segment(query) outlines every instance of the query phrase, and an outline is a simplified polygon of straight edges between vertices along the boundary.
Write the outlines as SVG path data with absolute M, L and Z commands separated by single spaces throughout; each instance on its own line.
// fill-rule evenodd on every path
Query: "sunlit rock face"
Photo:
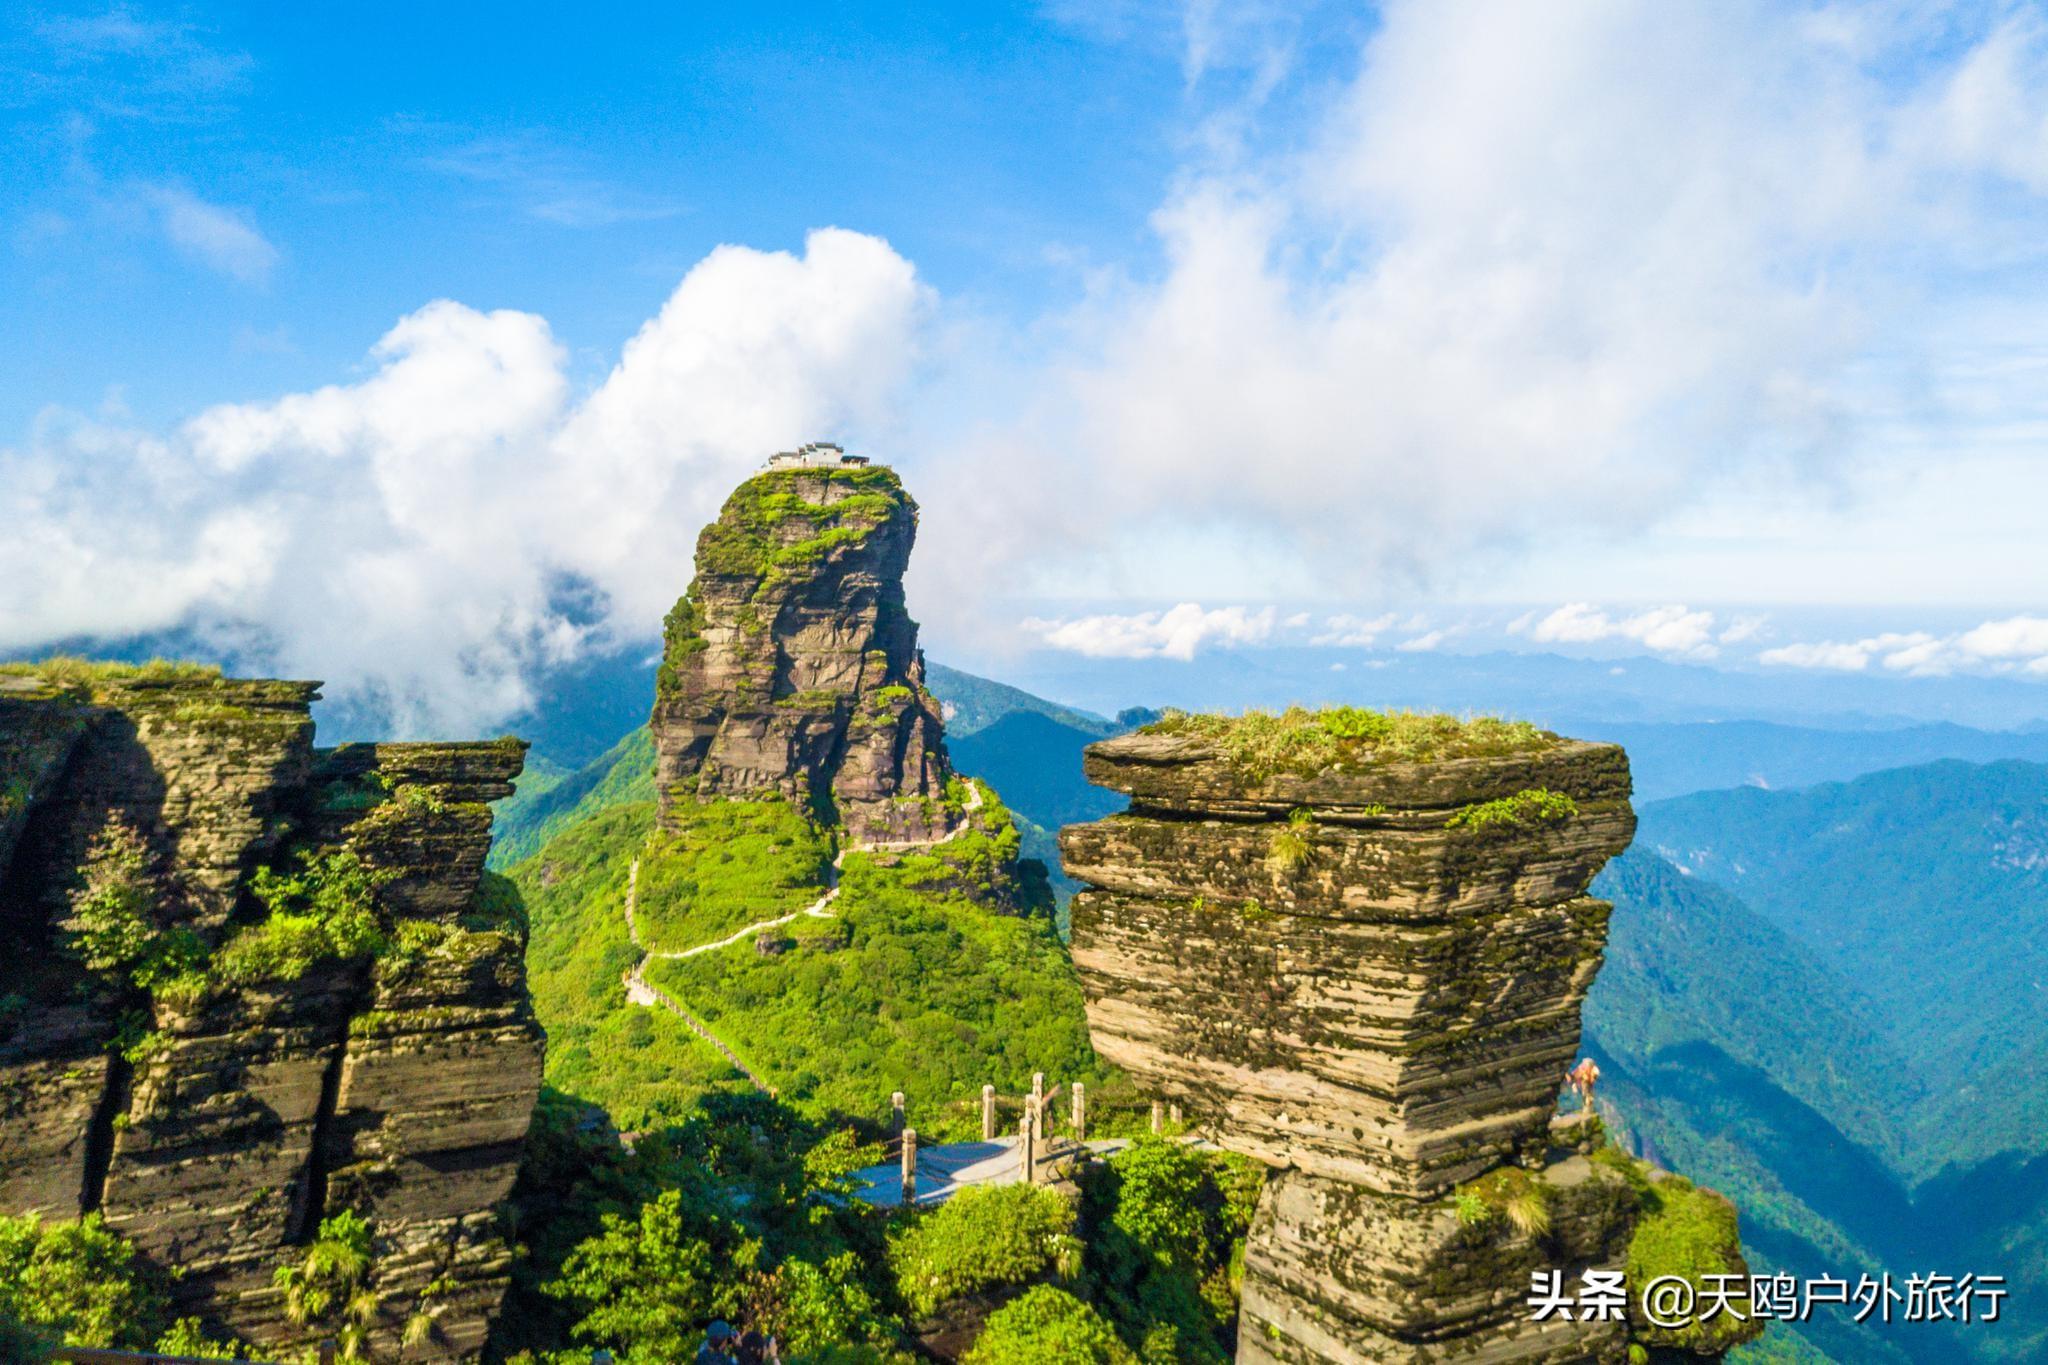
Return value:
M 698 540 L 695 579 L 669 616 L 651 726 L 658 754 L 657 779 L 663 810 L 676 800 L 778 793 L 810 805 L 863 841 L 928 841 L 945 832 L 947 818 L 940 804 L 949 774 L 938 703 L 926 689 L 916 626 L 905 610 L 902 580 L 916 532 L 917 508 L 893 472 L 881 466 L 773 469 L 742 483 Z
M 292 1348 L 324 1333 L 288 1322 L 274 1273 L 300 1256 L 324 1216 L 349 1208 L 373 1226 L 369 1347 L 374 1358 L 396 1358 L 407 1320 L 425 1313 L 432 1327 L 404 1358 L 445 1361 L 476 1356 L 509 1280 L 511 1254 L 498 1219 L 540 1085 L 542 1039 L 525 989 L 523 917 L 483 880 L 493 801 L 510 793 L 525 754 L 522 743 L 313 746 L 312 683 L 222 679 L 198 669 L 126 676 L 0 677 L 0 926 L 18 951 L 0 989 L 22 1006 L 0 1014 L 0 1212 L 70 1218 L 95 1208 L 149 1260 L 177 1271 L 178 1306 L 265 1348 Z M 219 971 L 222 950 L 264 916 L 251 887 L 261 870 L 290 874 L 311 858 L 344 854 L 367 881 L 381 932 L 375 946 L 241 981 Z M 154 931 L 188 933 L 193 964 L 180 990 L 159 989 L 82 959 L 76 944 L 77 896 L 116 829 L 134 853 L 124 881 Z
M 1619 1267 L 1636 1207 L 1624 1179 L 1564 1144 L 1552 1122 L 1561 1082 L 1578 1048 L 1580 1006 L 1600 964 L 1609 906 L 1583 894 L 1592 877 L 1633 835 L 1627 760 L 1619 748 L 1536 735 L 1509 752 L 1412 762 L 1343 761 L 1312 770 L 1260 770 L 1210 736 L 1138 733 L 1090 747 L 1088 778 L 1133 797 L 1127 813 L 1062 832 L 1065 870 L 1088 885 L 1072 902 L 1073 944 L 1096 1048 L 1156 1095 L 1178 1102 L 1222 1146 L 1262 1159 L 1271 1169 L 1247 1249 L 1239 1360 L 1288 1362 L 1609 1360 L 1626 1354 L 1626 1323 L 1528 1322 L 1530 1273 Z M 1540 1201 L 1542 1229 L 1492 1213 Z

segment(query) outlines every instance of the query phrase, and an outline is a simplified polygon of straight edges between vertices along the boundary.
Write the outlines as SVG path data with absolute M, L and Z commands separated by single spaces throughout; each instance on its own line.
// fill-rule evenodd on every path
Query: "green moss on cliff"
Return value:
M 1578 815 L 1578 807 L 1570 795 L 1545 789 L 1524 789 L 1506 797 L 1465 806 L 1452 814 L 1446 822 L 1447 828 L 1468 830 L 1476 834 L 1510 833 L 1562 825 Z
M 1296 707 L 1278 714 L 1253 709 L 1237 716 L 1171 711 L 1141 729 L 1140 733 L 1187 736 L 1211 742 L 1248 780 L 1262 780 L 1279 773 L 1309 775 L 1334 768 L 1354 768 L 1390 763 L 1490 756 L 1535 751 L 1556 743 L 1558 737 L 1527 722 L 1484 716 L 1461 718 L 1446 714 L 1372 710 L 1347 706 L 1315 710 Z

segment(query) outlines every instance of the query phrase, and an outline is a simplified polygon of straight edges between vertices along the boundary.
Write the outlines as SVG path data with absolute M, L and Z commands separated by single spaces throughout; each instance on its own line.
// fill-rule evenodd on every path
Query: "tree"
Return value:
M 1091 1306 L 1064 1290 L 1040 1284 L 990 1316 L 980 1337 L 962 1359 L 964 1365 L 1136 1365 L 1137 1357 L 1123 1344 L 1110 1324 Z
M 44 1225 L 38 1216 L 0 1217 L 0 1317 L 11 1317 L 16 1324 L 57 1336 L 67 1345 L 97 1347 L 149 1344 L 162 1322 L 167 1299 L 161 1275 L 139 1258 L 132 1244 L 106 1228 L 97 1212 L 75 1222 Z
M 623 1349 L 629 1362 L 654 1362 L 687 1359 L 695 1348 L 699 1325 L 714 1316 L 738 1316 L 741 1282 L 736 1272 L 756 1268 L 762 1251 L 758 1240 L 741 1234 L 718 1215 L 684 1204 L 682 1191 L 672 1189 L 641 1205 L 636 1219 L 606 1213 L 601 1232 L 578 1245 L 565 1260 L 560 1277 L 543 1287 L 547 1293 L 574 1303 L 582 1313 L 572 1331 L 580 1341 Z

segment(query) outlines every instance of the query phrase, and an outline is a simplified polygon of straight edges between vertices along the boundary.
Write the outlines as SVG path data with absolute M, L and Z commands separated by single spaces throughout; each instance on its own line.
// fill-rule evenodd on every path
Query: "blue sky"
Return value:
M 1001 7 L 411 6 L 12 6 L 0 24 L 0 314 L 15 360 L 0 376 L 0 651 L 169 631 L 255 666 L 348 680 L 416 726 L 483 723 L 528 704 L 549 668 L 644 641 L 687 578 L 694 530 L 768 449 L 831 436 L 899 465 L 926 510 L 911 594 L 936 650 L 995 660 L 1020 651 L 1193 662 L 1220 648 L 1633 651 L 1720 667 L 2048 680 L 2048 558 L 2037 551 L 2048 480 L 2048 23 L 2034 6 L 1865 3 L 1299 6 L 1197 1 Z
M 434 297 L 542 313 L 598 375 L 697 259 L 722 242 L 798 250 L 810 228 L 841 223 L 889 239 L 936 289 L 1027 319 L 1075 284 L 1075 260 L 1120 260 L 1147 249 L 1146 219 L 1172 173 L 1185 88 L 1174 43 L 1099 41 L 1020 6 L 624 6 L 593 17 L 562 6 L 365 5 L 337 13 L 302 6 L 15 7 L 6 28 L 6 158 L 11 244 L 0 280 L 8 333 L 33 340 L 0 382 L 0 429 L 18 430 L 50 403 L 90 409 L 118 390 L 137 417 L 168 424 L 213 401 L 259 398 L 343 376 L 395 319 Z M 168 230 L 162 195 L 186 196 L 255 235 L 211 253 Z

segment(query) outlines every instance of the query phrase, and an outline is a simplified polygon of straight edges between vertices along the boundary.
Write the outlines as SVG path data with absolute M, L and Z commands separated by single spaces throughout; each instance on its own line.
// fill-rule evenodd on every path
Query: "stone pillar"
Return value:
M 915 1129 L 905 1128 L 901 1136 L 901 1179 L 902 1203 L 907 1206 L 915 1204 L 917 1189 L 916 1181 L 917 1165 L 917 1135 Z
M 996 1090 L 992 1084 L 985 1084 L 982 1089 L 982 1141 L 987 1142 L 994 1141 L 997 1135 Z
M 1045 1072 L 1033 1073 L 1031 1089 L 1031 1103 L 1035 1109 L 1042 1106 L 1045 1093 Z
M 1020 1138 L 1019 1149 L 1024 1183 L 1037 1183 L 1037 1127 L 1032 1110 L 1028 1108 L 1020 1123 Z
M 1083 1082 L 1075 1081 L 1072 1087 L 1071 1117 L 1074 1140 L 1078 1143 L 1086 1141 L 1085 1088 Z
M 1089 781 L 1133 796 L 1128 813 L 1061 832 L 1065 870 L 1088 885 L 1072 901 L 1072 947 L 1097 1052 L 1154 1094 L 1153 1130 L 1194 1104 L 1219 1144 L 1271 1166 L 1247 1243 L 1238 1361 L 1314 1365 L 1619 1361 L 1627 1352 L 1626 1322 L 1529 1321 L 1531 1274 L 1560 1270 L 1569 1293 L 1588 1268 L 1619 1269 L 1636 1205 L 1618 1174 L 1550 1146 L 1549 1121 L 1579 1042 L 1579 1008 L 1601 960 L 1608 906 L 1583 894 L 1594 873 L 1629 842 L 1634 826 L 1626 759 L 1618 747 L 1536 736 L 1514 753 L 1478 752 L 1440 762 L 1376 762 L 1368 744 L 1326 731 L 1331 745 L 1308 772 L 1250 772 L 1201 734 L 1135 734 L 1091 745 L 1084 764 Z M 1493 1200 L 1500 1216 L 1459 1217 L 1458 1192 Z M 1506 1215 L 1538 1199 L 1551 1231 Z
M 1155 1135 L 1163 1134 L 1164 1124 L 1164 1107 L 1161 1101 L 1153 1100 L 1150 1107 L 1150 1131 Z
M 899 1132 L 903 1131 L 906 1120 L 906 1097 L 903 1091 L 896 1091 L 891 1094 L 892 1126 Z
M 1183 1121 L 1183 1113 L 1182 1106 L 1177 1103 L 1170 1103 L 1168 1107 L 1168 1119 L 1171 1124 L 1177 1126 L 1181 1125 Z

